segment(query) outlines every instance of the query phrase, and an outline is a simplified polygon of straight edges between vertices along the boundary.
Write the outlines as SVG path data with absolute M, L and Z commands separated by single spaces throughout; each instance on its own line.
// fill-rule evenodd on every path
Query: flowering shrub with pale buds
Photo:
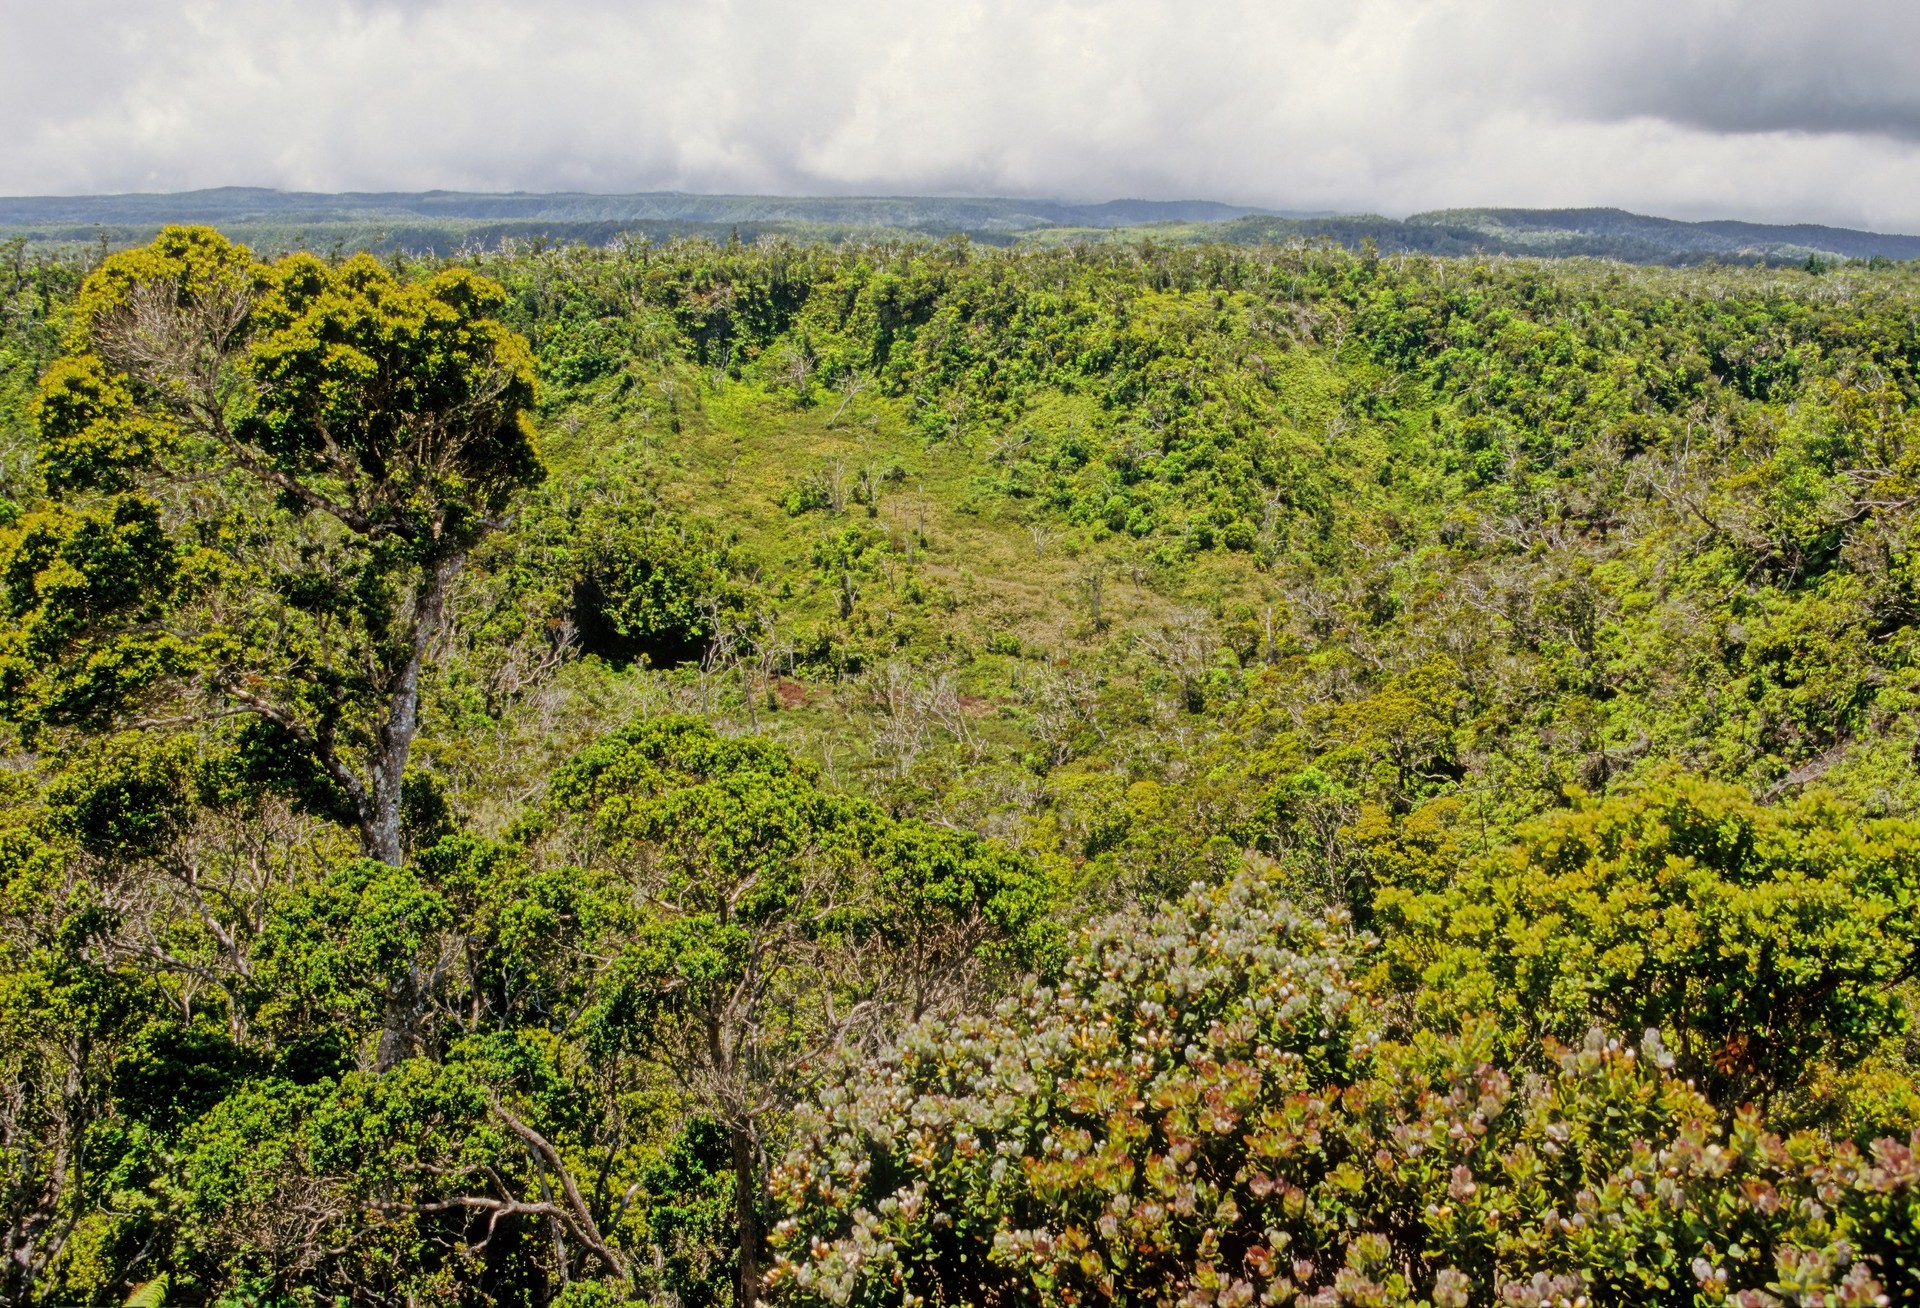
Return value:
M 1579 1049 L 1550 1047 L 1534 1072 L 1502 1069 L 1489 1027 L 1397 1044 L 1381 1040 L 1378 1004 L 1353 983 L 1366 944 L 1337 921 L 1312 920 L 1246 879 L 1147 917 L 1122 918 L 1086 935 L 1056 990 L 1034 984 L 987 1016 L 916 1027 L 887 1060 L 842 1068 L 800 1120 L 796 1146 L 771 1177 L 778 1222 L 768 1292 L 783 1304 L 890 1305 L 1430 1305 L 1731 1304 L 1844 1305 L 1915 1302 L 1920 1286 L 1911 1251 L 1920 1247 L 1920 1142 L 1879 1141 L 1869 1155 L 1807 1135 L 1778 1139 L 1749 1114 L 1726 1120 L 1683 1080 L 1654 1032 L 1635 1043 L 1593 1032 Z

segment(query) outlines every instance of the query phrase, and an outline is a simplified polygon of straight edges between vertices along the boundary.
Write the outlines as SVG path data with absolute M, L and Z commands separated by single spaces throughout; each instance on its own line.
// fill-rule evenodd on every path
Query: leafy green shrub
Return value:
M 542 330 L 537 345 L 542 376 L 563 387 L 585 385 L 620 368 L 627 347 L 620 326 L 603 320 L 568 320 L 549 324 Z
M 648 1201 L 643 1209 L 648 1241 L 662 1251 L 658 1275 L 660 1287 L 690 1305 L 725 1303 L 737 1273 L 738 1236 L 734 1220 L 735 1183 L 728 1135 L 723 1125 L 709 1117 L 697 1116 L 690 1118 L 642 1176 Z
M 1880 1291 L 1914 1292 L 1907 1269 L 1858 1254 L 1911 1242 L 1920 1171 L 1908 1146 L 1884 1140 L 1870 1160 L 1807 1135 L 1782 1142 L 1745 1115 L 1724 1128 L 1709 1102 L 1673 1075 L 1657 1032 L 1637 1048 L 1592 1032 L 1578 1051 L 1554 1047 L 1547 1072 L 1518 1079 L 1498 1065 L 1490 1031 L 1380 1043 L 1380 1013 L 1352 982 L 1362 941 L 1304 916 L 1245 879 L 1146 918 L 1123 918 L 1086 936 L 1057 990 L 1032 985 L 984 1018 L 918 1027 L 887 1060 L 842 1069 L 801 1122 L 799 1143 L 771 1180 L 780 1211 L 770 1289 L 787 1304 L 1131 1303 L 1176 1304 L 1685 1304 L 1780 1292 L 1865 1305 Z
M 654 514 L 626 514 L 614 505 L 597 505 L 583 514 L 575 529 L 572 607 L 584 650 L 623 663 L 644 659 L 655 666 L 674 666 L 699 659 L 719 632 L 747 615 L 747 592 L 733 577 L 732 559 L 725 544 L 707 527 Z
M 835 504 L 833 489 L 822 476 L 817 474 L 796 479 L 780 500 L 781 507 L 791 516 L 798 517 L 810 512 L 841 507 Z
M 1682 777 L 1651 784 L 1535 820 L 1506 854 L 1473 863 L 1455 883 L 1435 888 L 1384 887 L 1376 896 L 1374 925 L 1386 935 L 1389 965 L 1429 1019 L 1444 1026 L 1474 1012 L 1497 1011 L 1516 1051 L 1549 1034 L 1570 1040 L 1596 1021 L 1613 1029 L 1656 1028 L 1707 1095 L 1729 1107 L 1803 1086 L 1826 1065 L 1849 1066 L 1907 1027 L 1909 1018 L 1893 985 L 1911 973 L 1920 932 L 1920 825 L 1894 820 L 1868 821 L 1817 796 L 1785 809 L 1762 806 L 1734 787 Z
M 131 731 L 111 736 L 81 751 L 66 771 L 49 786 L 47 798 L 52 829 L 72 838 L 83 850 L 102 859 L 129 861 L 155 856 L 175 839 L 190 820 L 192 800 L 191 749 L 188 743 Z

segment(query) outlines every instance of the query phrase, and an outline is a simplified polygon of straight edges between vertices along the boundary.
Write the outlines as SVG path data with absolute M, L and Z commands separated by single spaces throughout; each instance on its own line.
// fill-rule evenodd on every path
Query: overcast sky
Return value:
M 1456 205 L 1613 205 L 1674 216 L 1809 220 L 1920 233 L 1920 0 L 187 0 L 0 0 L 0 194 L 52 194 L 256 185 L 293 189 L 678 190 L 797 194 L 1003 194 L 1073 198 L 1210 198 L 1284 208 L 1405 212 Z

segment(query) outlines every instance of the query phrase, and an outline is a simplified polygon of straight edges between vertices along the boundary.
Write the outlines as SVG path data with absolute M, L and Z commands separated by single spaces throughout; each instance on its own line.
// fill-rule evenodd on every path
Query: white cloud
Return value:
M 1920 231 L 1920 88 L 1906 67 L 1920 38 L 1920 7 L 1894 0 L 1556 0 L 811 0 L 194 0 L 168 5 L 145 0 L 0 0 L 0 191 L 18 194 L 265 185 L 294 189 L 685 190 L 804 193 L 1012 193 L 1070 198 L 1209 197 L 1288 207 L 1405 211 L 1447 205 L 1618 205 L 1676 215 L 1805 219 Z

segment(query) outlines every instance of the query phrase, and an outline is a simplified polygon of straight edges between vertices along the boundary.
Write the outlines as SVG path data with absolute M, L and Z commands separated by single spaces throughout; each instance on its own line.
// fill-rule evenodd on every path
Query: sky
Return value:
M 1070 199 L 1202 198 L 1284 209 L 1405 213 L 1452 206 L 1613 206 L 1677 217 L 1821 222 L 1920 233 L 1920 3 L 1910 0 L 179 0 L 0 0 L 0 193 L 15 195 L 166 191 L 235 184 L 306 190 L 660 190 L 768 194 L 1010 195 Z

